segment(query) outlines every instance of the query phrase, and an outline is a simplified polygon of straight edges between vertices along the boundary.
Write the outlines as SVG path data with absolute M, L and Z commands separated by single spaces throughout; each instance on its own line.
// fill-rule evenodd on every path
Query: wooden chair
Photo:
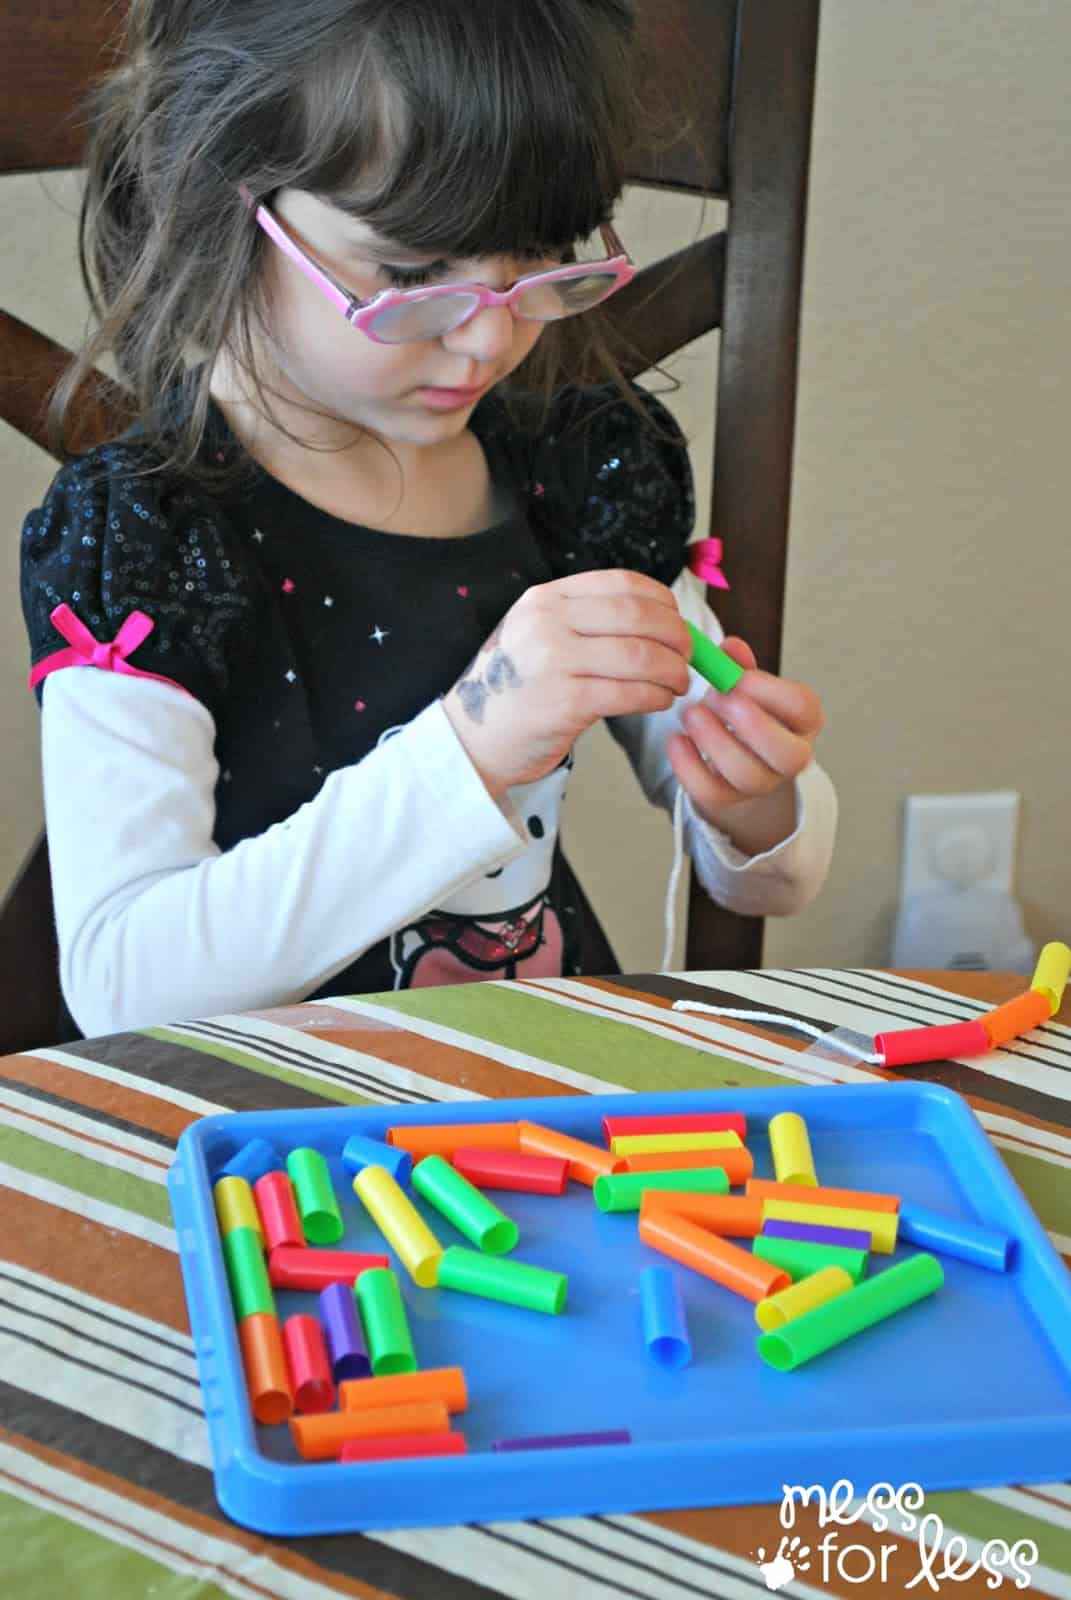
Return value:
M 706 332 L 720 328 L 716 426 L 710 530 L 725 540 L 731 591 L 716 598 L 726 628 L 747 638 L 765 669 L 779 667 L 794 423 L 801 279 L 819 0 L 639 0 L 645 26 L 653 37 L 660 92 L 694 119 L 692 136 L 672 149 L 646 152 L 634 165 L 629 181 L 728 201 L 727 228 L 647 268 L 610 303 L 613 324 L 627 325 L 634 352 L 624 367 L 634 377 Z M 35 6 L 17 4 L 18 22 L 0 43 L 0 174 L 77 166 L 82 142 L 76 109 L 92 76 L 108 63 L 115 11 L 86 0 L 40 0 Z M 46 845 L 42 834 L 0 907 L 0 1052 L 56 1042 L 62 1017 Z M 43 448 L 46 396 L 69 357 L 61 347 L 17 318 L 0 311 L 0 416 Z M 692 884 L 685 961 L 693 969 L 753 968 L 761 962 L 762 921 L 720 911 Z M 122 395 L 102 377 L 81 392 L 77 438 L 83 448 L 108 435 L 122 413 Z M 657 317 L 633 315 L 662 286 Z

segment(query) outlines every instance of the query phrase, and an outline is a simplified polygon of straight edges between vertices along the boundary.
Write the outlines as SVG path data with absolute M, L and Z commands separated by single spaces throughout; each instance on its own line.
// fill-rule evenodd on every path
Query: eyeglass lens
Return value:
M 424 340 L 440 336 L 459 326 L 471 313 L 479 302 L 473 294 L 462 291 L 454 295 L 440 295 L 405 302 L 384 310 L 371 321 L 370 328 L 379 339 L 392 343 Z M 523 289 L 515 302 L 516 314 L 529 319 L 545 322 L 557 320 L 590 309 L 610 293 L 616 281 L 616 273 L 595 269 L 590 274 L 557 281 L 534 282 Z

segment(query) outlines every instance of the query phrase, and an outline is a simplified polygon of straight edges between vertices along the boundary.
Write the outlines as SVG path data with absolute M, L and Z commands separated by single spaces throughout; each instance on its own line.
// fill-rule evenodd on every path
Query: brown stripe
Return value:
M 73 1214 L 15 1189 L 6 1189 L 4 1201 L 4 1231 L 0 1251 L 4 1259 L 187 1334 L 189 1328 L 178 1260 L 172 1252 L 138 1237 Z
M 384 1591 L 338 1573 L 327 1571 L 282 1545 L 252 1533 L 231 1522 L 213 1519 L 150 1491 L 129 1479 L 122 1479 L 0 1427 L 0 1439 L 44 1463 L 180 1523 L 207 1536 L 232 1543 L 241 1549 L 270 1559 L 281 1568 L 344 1595 L 355 1596 L 362 1600 L 389 1600 Z M 95 1510 L 88 1513 L 94 1524 L 132 1532 L 138 1540 L 152 1545 L 165 1554 L 188 1561 L 186 1552 L 136 1528 Z M 30 1484 L 32 1492 L 53 1501 L 60 1513 L 81 1509 L 75 1500 L 65 1500 L 55 1492 Z M 277 1588 L 269 1588 L 241 1575 L 240 1582 L 248 1589 L 276 1600 L 281 1591 Z M 0 1477 L 16 1477 L 0 1468 Z M 212 1570 L 206 1576 L 214 1580 Z
M 177 1139 L 186 1126 L 197 1119 L 199 1114 L 173 1104 L 164 1099 L 30 1055 L 0 1057 L 0 1076 L 47 1092 L 70 1103 L 111 1115 L 169 1138 Z
M 533 1096 L 570 1095 L 582 1092 L 535 1073 L 505 1065 L 479 1052 L 443 1043 L 375 1017 L 363 1017 L 317 1004 L 248 1013 L 261 1019 L 410 1070 L 436 1081 L 445 1082 L 491 1098 L 524 1098 Z
M 796 1506 L 794 1526 L 787 1538 L 800 1538 L 800 1547 L 809 1546 L 810 1570 L 797 1569 L 800 1581 L 848 1600 L 857 1600 L 860 1595 L 916 1594 L 926 1591 L 917 1580 L 922 1561 L 917 1541 L 895 1535 L 890 1529 L 879 1534 L 863 1520 L 848 1527 L 832 1526 L 822 1529 L 816 1508 Z M 729 1506 L 674 1512 L 644 1514 L 642 1519 L 714 1548 L 729 1551 L 742 1559 L 758 1562 L 760 1548 L 765 1550 L 764 1562 L 774 1559 L 785 1531 L 780 1525 L 778 1504 L 764 1505 Z M 956 1594 L 968 1600 L 993 1600 L 983 1569 L 972 1577 L 955 1583 Z M 828 1583 L 818 1551 L 822 1538 L 833 1531 L 838 1536 L 829 1556 Z M 878 1564 L 869 1582 L 861 1582 L 869 1564 L 860 1551 L 851 1552 L 851 1546 L 860 1546 L 872 1552 Z M 887 1559 L 887 1581 L 882 1585 L 882 1561 Z M 837 1551 L 842 1555 L 844 1573 L 838 1572 Z

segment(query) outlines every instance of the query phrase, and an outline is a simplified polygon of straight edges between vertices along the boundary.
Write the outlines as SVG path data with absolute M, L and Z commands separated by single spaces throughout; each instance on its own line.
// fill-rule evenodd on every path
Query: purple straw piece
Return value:
M 823 1225 L 768 1219 L 764 1224 L 762 1231 L 765 1236 L 871 1251 L 872 1237 L 870 1231 L 849 1229 Z
M 319 1297 L 320 1312 L 335 1381 L 366 1377 L 372 1372 L 352 1286 L 348 1283 L 332 1283 L 321 1291 Z
M 631 1444 L 631 1433 L 626 1430 L 609 1430 L 607 1431 L 557 1435 L 531 1436 L 500 1440 L 493 1443 L 492 1450 L 498 1452 L 580 1447 L 592 1445 Z

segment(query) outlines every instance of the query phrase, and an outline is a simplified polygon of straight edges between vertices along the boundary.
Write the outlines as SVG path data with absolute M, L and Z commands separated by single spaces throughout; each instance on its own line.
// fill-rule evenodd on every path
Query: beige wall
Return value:
M 1071 329 L 1067 292 L 1071 223 L 1066 184 L 1071 128 L 1065 66 L 1071 55 L 1071 8 L 1060 0 L 1021 0 L 1015 8 L 980 0 L 824 0 L 815 129 L 784 669 L 820 689 L 829 715 L 820 753 L 839 786 L 842 820 L 837 857 L 826 891 L 804 916 L 768 925 L 767 965 L 875 965 L 885 961 L 897 882 L 901 801 L 907 792 L 1015 787 L 1024 795 L 1018 887 L 1033 938 L 1067 937 L 1071 923 L 1071 852 L 1068 848 L 1069 749 L 1064 730 L 1069 678 Z M 601 731 L 588 737 L 571 798 L 565 838 L 628 969 L 656 968 L 662 948 L 662 899 L 670 861 L 669 824 L 646 807 L 622 759 Z M 40 823 L 35 704 L 24 689 L 25 653 L 17 590 L 17 533 L 23 511 L 39 499 L 54 470 L 45 456 L 0 429 L 0 461 L 9 528 L 0 601 L 0 735 L 3 739 L 0 882 L 9 877 Z M 0 302 L 70 343 L 85 316 L 74 271 L 71 176 L 0 182 L 7 246 L 0 267 Z M 717 211 L 679 198 L 630 194 L 620 228 L 638 259 L 660 253 L 717 224 Z M 713 338 L 683 353 L 672 366 L 685 387 L 669 401 L 691 438 L 701 509 L 709 502 Z

